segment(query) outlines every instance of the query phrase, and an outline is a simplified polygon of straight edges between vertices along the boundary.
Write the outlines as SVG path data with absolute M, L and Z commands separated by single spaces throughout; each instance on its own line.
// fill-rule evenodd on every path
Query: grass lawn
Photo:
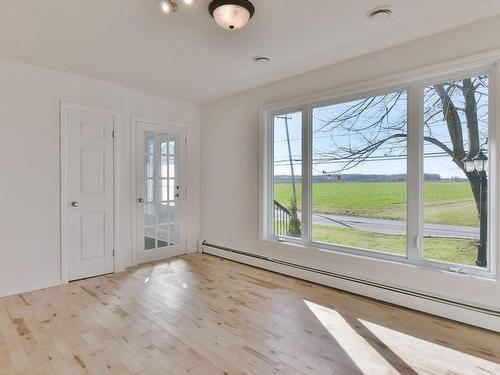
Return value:
M 313 241 L 342 245 L 348 247 L 373 250 L 393 254 L 406 255 L 406 237 L 402 235 L 390 235 L 330 226 L 318 225 L 313 225 Z M 473 266 L 477 256 L 477 245 L 474 241 L 462 239 L 438 238 L 424 238 L 425 258 Z
M 406 182 L 347 182 L 345 183 L 314 183 L 313 188 L 313 212 L 354 216 L 404 220 L 406 216 Z M 424 222 L 431 223 L 471 226 L 478 226 L 478 219 L 470 187 L 467 182 L 437 182 L 425 181 L 424 186 Z M 288 207 L 292 198 L 292 189 L 290 183 L 277 183 L 275 187 L 275 199 L 279 202 Z M 300 208 L 301 184 L 296 185 L 299 200 L 298 204 Z

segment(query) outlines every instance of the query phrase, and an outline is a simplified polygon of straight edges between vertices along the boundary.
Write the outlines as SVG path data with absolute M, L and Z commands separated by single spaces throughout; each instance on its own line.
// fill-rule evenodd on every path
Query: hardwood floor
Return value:
M 126 272 L 84 280 L 57 287 L 0 299 L 0 374 L 249 374 L 473 374 L 500 374 L 500 335 L 306 282 L 207 255 L 194 254 L 133 268 Z

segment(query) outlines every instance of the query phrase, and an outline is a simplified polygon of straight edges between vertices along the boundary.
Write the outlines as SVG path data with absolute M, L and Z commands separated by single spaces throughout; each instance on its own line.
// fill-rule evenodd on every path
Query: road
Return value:
M 406 222 L 402 221 L 351 216 L 347 216 L 324 214 L 313 214 L 313 224 L 325 225 L 329 225 L 342 228 L 356 229 L 378 233 L 400 235 L 406 234 Z M 437 224 L 424 224 L 424 228 L 423 232 L 424 236 L 444 237 L 470 239 L 479 239 L 479 228 L 473 227 L 460 226 Z

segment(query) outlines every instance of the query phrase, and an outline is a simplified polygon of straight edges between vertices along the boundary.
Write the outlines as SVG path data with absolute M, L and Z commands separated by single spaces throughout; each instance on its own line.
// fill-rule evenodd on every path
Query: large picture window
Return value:
M 301 190 L 302 172 L 302 112 L 294 112 L 273 116 L 273 130 L 274 148 L 273 169 L 274 173 L 273 180 L 273 191 L 274 195 L 273 210 L 274 232 L 279 236 L 301 238 L 301 221 L 299 216 L 302 198 Z
M 406 91 L 398 91 L 387 95 L 373 96 L 349 102 L 314 108 L 312 122 L 312 240 L 332 244 L 400 255 L 406 255 L 406 190 L 407 110 Z
M 302 243 L 312 247 L 382 258 L 464 273 L 491 275 L 491 235 L 489 228 L 493 212 L 489 205 L 491 160 L 489 142 L 491 122 L 489 93 L 492 77 L 488 72 L 480 74 L 466 74 L 449 79 L 438 79 L 410 83 L 406 86 L 373 94 L 313 103 L 304 103 L 299 110 L 270 115 L 272 142 L 272 197 L 267 208 L 269 212 L 268 238 Z
M 488 92 L 489 82 L 488 75 L 478 75 L 457 80 L 434 83 L 425 87 L 424 92 L 424 214 L 424 258 L 468 265 L 487 266 L 487 250 L 488 214 L 487 209 L 488 109 Z M 480 171 L 473 160 L 482 154 L 485 162 Z M 471 164 L 471 169 L 467 170 L 467 164 Z

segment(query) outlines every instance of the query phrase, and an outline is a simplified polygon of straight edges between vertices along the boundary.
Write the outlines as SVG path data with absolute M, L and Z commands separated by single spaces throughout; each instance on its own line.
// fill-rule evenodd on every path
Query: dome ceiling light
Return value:
M 208 9 L 210 14 L 214 19 L 218 25 L 227 30 L 235 30 L 244 27 L 249 21 L 255 13 L 255 6 L 248 0 L 214 0 L 210 2 Z M 169 14 L 177 11 L 179 6 L 178 5 L 179 0 L 161 0 L 159 3 L 160 10 L 165 14 Z M 181 0 L 186 5 L 192 5 L 195 0 Z
M 229 30 L 234 30 L 239 29 L 245 26 L 253 15 L 255 11 L 255 8 L 251 2 L 247 0 L 213 0 L 209 5 L 209 12 L 220 27 Z

